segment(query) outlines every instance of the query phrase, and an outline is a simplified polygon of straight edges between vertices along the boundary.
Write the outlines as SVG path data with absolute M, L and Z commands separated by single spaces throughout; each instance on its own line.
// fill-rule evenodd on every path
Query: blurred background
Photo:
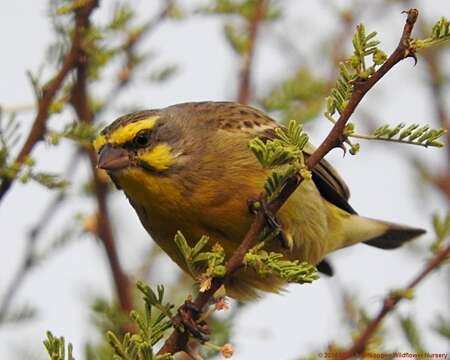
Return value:
M 323 115 L 324 100 L 335 81 L 339 62 L 352 52 L 351 38 L 357 24 L 364 23 L 368 32 L 376 30 L 387 55 L 396 47 L 405 21 L 400 11 L 417 6 L 421 16 L 413 35 L 423 38 L 441 16 L 450 16 L 449 1 L 326 1 L 272 0 L 252 34 L 251 14 L 255 1 L 146 1 L 102 1 L 90 18 L 97 29 L 89 44 L 93 62 L 88 85 L 93 122 L 77 127 L 77 116 L 70 104 L 70 87 L 75 81 L 74 74 L 69 74 L 54 101 L 43 138 L 31 152 L 33 162 L 0 201 L 1 250 L 0 255 L 0 359 L 47 359 L 42 342 L 48 329 L 72 342 L 76 359 L 107 359 L 103 334 L 134 301 L 134 294 L 117 295 L 117 281 L 124 273 L 133 284 L 138 278 L 152 285 L 165 284 L 172 301 L 178 304 L 193 290 L 192 282 L 154 245 L 122 193 L 113 189 L 106 195 L 114 252 L 98 231 L 98 201 L 85 148 L 94 132 L 126 112 L 162 107 L 181 102 L 211 100 L 238 100 L 265 110 L 280 122 L 293 118 L 304 122 L 313 143 L 319 144 L 331 127 Z M 218 341 L 233 343 L 236 359 L 297 359 L 322 352 L 331 344 L 349 345 L 370 317 L 376 313 L 389 290 L 405 286 L 432 255 L 431 246 L 438 240 L 433 222 L 446 223 L 450 190 L 448 150 L 361 140 L 361 150 L 355 157 L 335 149 L 328 157 L 348 183 L 352 194 L 350 203 L 362 215 L 425 228 L 429 233 L 411 244 L 395 251 L 384 251 L 362 245 L 339 251 L 330 256 L 336 274 L 332 278 L 324 277 L 310 285 L 291 285 L 284 295 L 264 294 L 259 301 L 247 304 L 230 303 L 232 308 L 218 318 Z M 0 14 L 0 41 L 2 45 L 0 95 L 3 164 L 10 163 L 21 149 L 36 116 L 36 93 L 57 71 L 70 44 L 71 14 L 56 14 L 70 2 L 59 0 L 3 2 Z M 360 133 L 369 133 L 382 124 L 417 123 L 439 128 L 448 126 L 450 69 L 450 47 L 440 46 L 419 54 L 417 66 L 411 58 L 400 63 L 368 94 L 352 118 Z M 372 346 L 380 350 L 450 352 L 450 275 L 448 267 L 438 270 L 417 288 L 414 300 L 402 303 L 387 319 Z M 116 253 L 122 272 L 113 276 L 111 261 Z

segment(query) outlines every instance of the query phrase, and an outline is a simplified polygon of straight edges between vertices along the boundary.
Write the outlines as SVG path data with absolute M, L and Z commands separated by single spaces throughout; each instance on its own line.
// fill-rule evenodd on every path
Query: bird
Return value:
M 181 269 L 189 273 L 188 265 L 173 240 L 180 230 L 192 247 L 204 234 L 210 237 L 209 245 L 220 244 L 228 259 L 239 245 L 254 219 L 254 215 L 249 211 L 248 200 L 258 198 L 271 171 L 263 167 L 248 147 L 249 141 L 258 137 L 265 141 L 274 137 L 275 129 L 282 126 L 263 112 L 253 107 L 233 102 L 218 102 L 208 101 L 182 103 L 159 109 L 134 112 L 120 117 L 102 130 L 93 142 L 98 157 L 97 168 L 105 170 L 118 189 L 124 192 L 148 234 Z M 360 216 L 348 203 L 350 193 L 346 184 L 329 162 L 323 159 L 312 170 L 312 177 L 304 180 L 278 212 L 277 218 L 287 242 L 273 241 L 268 245 L 269 250 L 281 253 L 286 259 L 305 261 L 317 266 L 320 271 L 332 275 L 332 269 L 326 258 L 329 253 L 361 242 L 381 249 L 394 249 L 425 232 L 421 229 Z M 250 267 L 242 267 L 225 279 L 225 294 L 244 302 L 258 297 L 264 292 L 281 292 L 287 286 L 286 281 L 274 275 L 262 276 Z M 309 142 L 303 150 L 306 159 L 315 148 Z

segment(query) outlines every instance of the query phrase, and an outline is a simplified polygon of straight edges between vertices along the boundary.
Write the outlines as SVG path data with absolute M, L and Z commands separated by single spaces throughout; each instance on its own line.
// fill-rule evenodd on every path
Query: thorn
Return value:
M 418 61 L 418 59 L 415 53 L 413 52 L 412 52 L 407 56 L 413 58 L 414 60 L 414 66 L 416 66 Z
M 343 156 L 344 158 L 347 152 L 347 149 L 344 144 L 344 142 L 348 142 L 348 139 L 343 135 L 342 135 L 339 140 L 338 139 L 333 147 L 333 148 L 337 148 L 342 150 L 343 152 Z
M 341 149 L 342 149 L 343 153 L 343 158 L 345 157 L 347 153 L 347 149 L 343 143 L 342 143 L 337 147 Z

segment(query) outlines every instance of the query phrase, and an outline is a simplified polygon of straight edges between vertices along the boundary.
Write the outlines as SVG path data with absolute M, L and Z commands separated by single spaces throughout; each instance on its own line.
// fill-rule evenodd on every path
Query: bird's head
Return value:
M 151 182 L 157 190 L 165 180 L 174 179 L 182 183 L 200 178 L 193 173 L 199 170 L 199 164 L 203 161 L 205 168 L 202 179 L 211 176 L 212 171 L 207 167 L 212 164 L 216 167 L 224 166 L 217 159 L 224 160 L 229 159 L 242 160 L 239 150 L 244 150 L 248 140 L 254 136 L 252 132 L 254 128 L 264 128 L 265 117 L 256 110 L 235 103 L 223 102 L 200 102 L 179 104 L 162 109 L 137 112 L 120 117 L 102 131 L 94 141 L 94 147 L 98 154 L 98 167 L 107 171 L 115 183 L 127 192 L 127 183 L 132 183 L 131 187 Z
M 120 117 L 102 131 L 94 141 L 94 147 L 98 155 L 98 167 L 107 171 L 113 180 L 140 174 L 159 176 L 167 175 L 182 164 L 183 152 L 181 152 L 182 128 L 178 126 L 176 121 L 171 121 L 171 116 L 160 110 L 150 110 L 130 114 Z

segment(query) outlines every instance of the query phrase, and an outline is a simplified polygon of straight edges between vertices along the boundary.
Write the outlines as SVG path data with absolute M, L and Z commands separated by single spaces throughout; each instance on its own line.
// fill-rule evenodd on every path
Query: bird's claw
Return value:
M 250 197 L 252 198 L 247 199 L 247 204 L 248 210 L 251 214 L 255 215 L 257 213 L 261 206 L 261 196 L 256 198 Z
M 281 225 L 276 215 L 268 208 L 268 204 L 266 199 L 260 199 L 261 209 L 262 210 L 268 224 L 272 229 L 281 229 Z
M 209 339 L 208 335 L 210 331 L 206 322 L 202 320 L 200 322 L 198 319 L 201 311 L 191 300 L 186 300 L 184 304 L 179 309 L 176 316 L 171 320 L 175 328 L 182 328 L 186 331 L 192 336 L 198 339 L 203 342 L 208 341 Z
M 276 237 L 278 238 L 283 248 L 289 249 L 289 242 L 283 231 L 282 225 L 278 218 L 268 207 L 267 199 L 262 194 L 256 198 L 249 198 L 247 201 L 247 205 L 250 213 L 255 215 L 258 211 L 262 211 L 265 217 L 267 223 L 270 229 L 276 230 L 280 233 Z
M 271 229 L 278 231 L 278 235 L 276 237 L 280 242 L 283 248 L 288 249 L 290 248 L 288 239 L 287 238 L 283 230 L 283 227 L 277 215 L 272 212 L 268 207 L 267 201 L 265 199 L 261 199 L 263 200 L 260 200 L 262 206 L 262 210 L 268 224 Z

